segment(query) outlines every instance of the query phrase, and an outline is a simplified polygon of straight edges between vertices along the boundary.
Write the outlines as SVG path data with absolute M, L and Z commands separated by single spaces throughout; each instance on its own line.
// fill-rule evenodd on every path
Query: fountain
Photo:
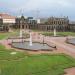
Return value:
M 15 48 L 17 48 L 23 50 L 35 51 L 44 50 L 42 51 L 47 51 L 54 50 L 55 49 L 55 45 L 49 45 L 45 43 L 41 42 L 33 42 L 32 44 L 32 33 L 31 32 L 29 33 L 30 35 L 29 41 L 20 42 L 22 41 L 18 42 L 12 42 L 11 46 Z M 45 38 L 44 37 L 44 39 L 45 39 Z
M 54 28 L 54 36 L 56 36 L 56 28 Z
M 22 30 L 20 30 L 20 38 L 22 38 Z
M 75 45 L 75 38 L 68 38 L 67 37 L 66 42 L 70 44 Z
M 20 35 L 19 36 L 21 39 L 23 39 L 23 40 L 21 40 L 17 38 L 16 39 L 15 38 L 13 42 L 11 42 L 11 46 L 18 49 L 21 49 L 21 50 L 28 50 L 29 51 L 30 50 L 30 51 L 39 51 L 39 50 L 44 50 L 44 51 L 47 51 L 47 50 L 53 50 L 55 46 L 51 46 L 45 43 L 44 43 L 44 40 L 46 38 L 42 37 L 43 38 L 43 41 L 42 42 L 39 41 L 39 42 L 34 42 L 34 41 L 32 42 L 32 32 L 31 31 L 28 32 L 29 33 L 30 37 L 27 39 L 28 41 L 26 41 L 26 39 L 25 38 L 23 38 L 23 30 L 22 29 L 23 29 L 23 25 L 25 26 L 24 21 L 25 21 L 24 16 L 22 16 L 20 21 Z M 40 37 L 39 35 L 35 38 L 33 40 L 36 39 L 39 36 Z M 17 39 L 19 40 L 17 41 Z M 38 38 L 37 41 L 38 41 Z M 26 30 L 26 29 L 25 29 Z M 29 39 L 29 40 L 28 40 Z
M 32 46 L 32 35 L 30 31 L 30 38 L 29 45 Z

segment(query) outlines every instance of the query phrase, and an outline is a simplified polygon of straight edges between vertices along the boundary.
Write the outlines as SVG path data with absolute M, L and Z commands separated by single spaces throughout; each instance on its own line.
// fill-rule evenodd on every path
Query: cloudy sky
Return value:
M 18 15 L 24 14 L 26 16 L 36 16 L 34 17 L 38 16 L 42 17 L 55 16 L 59 17 L 66 16 L 70 16 L 68 17 L 72 20 L 75 20 L 75 0 L 0 0 L 0 12 L 4 12 L 12 14 L 17 16 Z

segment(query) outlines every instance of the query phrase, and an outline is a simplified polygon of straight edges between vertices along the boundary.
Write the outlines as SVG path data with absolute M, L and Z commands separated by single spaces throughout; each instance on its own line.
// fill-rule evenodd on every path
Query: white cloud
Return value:
M 72 5 L 74 4 L 69 1 L 65 0 L 61 0 L 57 3 L 61 6 L 66 7 L 68 8 L 74 6 Z
M 8 11 L 10 11 L 17 14 L 18 13 L 20 13 L 20 10 L 23 9 L 24 11 L 22 12 L 26 13 L 31 14 L 32 11 L 36 11 L 37 9 L 41 11 L 39 12 L 42 12 L 43 15 L 47 15 L 51 14 L 52 15 L 56 14 L 57 15 L 63 13 L 65 15 L 66 14 L 71 16 L 74 12 L 75 14 L 75 9 L 74 11 L 75 7 L 75 0 L 6 0 L 8 1 L 2 0 L 3 1 L 0 0 L 0 4 L 1 3 L 4 5 L 0 5 L 0 8 L 2 8 L 2 7 L 6 9 L 6 8 L 11 10 Z
M 41 9 L 46 9 L 50 8 L 54 9 L 51 7 L 56 7 L 56 6 L 60 7 L 58 6 L 63 7 L 72 7 L 73 6 L 73 2 L 72 4 L 69 0 L 29 0 L 26 4 L 22 6 L 25 10 L 34 10 L 38 8 Z
M 7 7 L 11 9 L 16 11 L 17 10 L 24 9 L 25 11 L 26 12 L 39 9 L 42 10 L 50 9 L 61 8 L 66 8 L 64 7 L 68 8 L 71 7 L 75 7 L 75 1 L 73 0 L 20 0 L 22 1 L 18 0 L 9 0 L 11 1 L 7 0 L 7 1 L 4 0 L 0 2 L 0 3 L 4 3 L 3 7 L 5 4 L 5 7 Z M 13 1 L 14 1 L 14 2 L 13 3 Z
M 35 10 L 40 9 L 47 9 L 51 7 L 55 4 L 55 1 L 49 0 L 30 0 L 26 3 L 27 4 L 23 6 L 23 10 L 24 9 L 27 11 Z

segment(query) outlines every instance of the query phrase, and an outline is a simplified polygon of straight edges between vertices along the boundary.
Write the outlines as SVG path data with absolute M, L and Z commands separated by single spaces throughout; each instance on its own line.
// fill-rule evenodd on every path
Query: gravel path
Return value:
M 75 75 L 75 67 L 71 68 L 65 70 L 66 74 L 63 75 Z

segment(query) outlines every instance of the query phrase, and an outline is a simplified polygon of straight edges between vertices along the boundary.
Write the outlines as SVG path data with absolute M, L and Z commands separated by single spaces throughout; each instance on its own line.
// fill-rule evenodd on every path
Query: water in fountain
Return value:
M 32 35 L 30 31 L 30 38 L 29 45 L 32 46 Z
M 54 27 L 54 36 L 56 36 L 56 29 Z
M 28 41 L 22 42 L 14 42 L 12 43 L 12 47 L 20 49 L 31 50 L 31 51 L 34 50 L 32 51 L 43 50 L 53 50 L 54 49 L 53 45 L 52 47 L 48 45 L 45 43 L 45 44 L 37 42 L 32 42 L 32 33 L 30 31 L 30 35 L 29 42 Z M 20 37 L 22 37 L 22 30 L 20 33 Z M 44 43 L 44 38 L 43 41 Z

